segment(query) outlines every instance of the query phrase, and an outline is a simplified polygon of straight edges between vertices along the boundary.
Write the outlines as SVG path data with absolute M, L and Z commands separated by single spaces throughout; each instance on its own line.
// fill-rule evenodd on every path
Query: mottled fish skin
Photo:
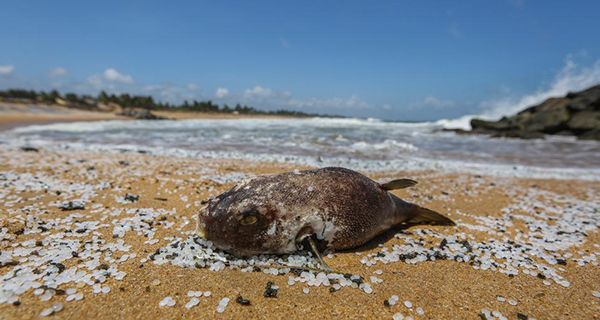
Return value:
M 217 247 L 238 255 L 248 255 L 264 253 L 291 253 L 297 250 L 296 244 L 300 238 L 314 234 L 320 242 L 333 249 L 345 249 L 359 246 L 391 227 L 411 218 L 415 214 L 413 208 L 417 206 L 405 202 L 383 189 L 380 184 L 355 171 L 336 167 L 329 167 L 320 169 L 260 176 L 239 183 L 211 201 L 199 214 L 199 221 L 206 239 L 211 240 Z M 240 221 L 250 215 L 255 215 L 257 219 L 254 224 L 245 224 Z

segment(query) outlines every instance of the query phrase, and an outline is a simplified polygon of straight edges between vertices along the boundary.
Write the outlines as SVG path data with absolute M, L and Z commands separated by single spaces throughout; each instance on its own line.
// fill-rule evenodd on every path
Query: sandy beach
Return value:
M 32 104 L 0 102 L 0 131 L 28 125 L 38 125 L 56 123 L 63 123 L 85 121 L 120 120 L 130 120 L 131 118 L 119 115 L 113 112 L 87 111 L 70 108 L 54 104 L 50 105 L 44 104 Z M 194 112 L 172 111 L 152 111 L 156 115 L 170 119 L 177 120 L 204 119 L 224 119 L 275 118 L 282 119 L 287 117 L 276 115 L 251 115 L 227 113 Z
M 0 131 L 7 130 L 21 126 L 53 123 L 66 122 L 88 121 L 111 120 L 123 120 L 128 117 L 119 116 L 113 113 L 105 112 L 98 112 L 79 110 L 56 105 L 14 103 L 0 102 Z
M 1 274 L 4 293 L 0 313 L 4 319 L 32 319 L 56 309 L 52 317 L 59 319 L 100 319 L 253 318 L 332 318 L 363 319 L 412 317 L 416 319 L 477 319 L 488 310 L 509 319 L 597 319 L 600 312 L 600 275 L 597 257 L 600 253 L 598 182 L 523 179 L 464 174 L 456 175 L 431 171 L 413 172 L 381 172 L 369 175 L 376 180 L 401 176 L 419 180 L 417 187 L 393 192 L 398 196 L 446 214 L 458 223 L 457 227 L 416 226 L 396 229 L 355 250 L 331 253 L 325 259 L 335 270 L 361 277 L 363 284 L 332 289 L 334 282 L 315 286 L 293 273 L 273 275 L 267 266 L 256 272 L 243 272 L 240 268 L 212 271 L 207 268 L 185 268 L 151 259 L 156 251 L 193 235 L 195 216 L 203 200 L 226 190 L 236 181 L 249 176 L 307 168 L 288 164 L 218 159 L 199 159 L 131 153 L 105 153 L 40 150 L 28 151 L 0 145 Z M 263 297 L 268 281 L 279 287 L 276 299 Z M 9 299 L 6 290 L 16 290 L 21 285 L 29 289 Z M 83 205 L 79 210 L 61 210 L 70 201 Z M 400 260 L 392 261 L 382 258 L 394 252 L 402 252 Z M 235 303 L 239 294 L 251 302 L 249 306 Z M 189 306 L 197 291 L 200 295 L 195 306 Z M 225 297 L 231 301 L 219 311 Z
M 0 57 L 0 320 L 40 319 L 93 320 L 233 319 L 542 320 L 600 320 L 600 43 L 597 39 L 600 1 L 581 1 L 569 6 L 557 1 L 318 1 L 149 2 L 134 3 L 103 1 L 3 1 Z

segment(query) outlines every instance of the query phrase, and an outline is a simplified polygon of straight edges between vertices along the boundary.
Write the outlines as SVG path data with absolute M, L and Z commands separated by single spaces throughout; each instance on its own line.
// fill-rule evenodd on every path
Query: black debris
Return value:
M 447 245 L 448 241 L 447 243 L 447 239 L 444 238 L 441 242 L 439 246 L 440 249 L 443 250 L 444 250 L 444 249 Z
M 77 202 L 70 201 L 65 203 L 60 206 L 60 209 L 64 211 L 80 210 L 84 210 L 85 208 L 84 204 Z
M 521 320 L 527 320 L 528 318 L 528 316 L 524 314 L 520 313 L 517 313 L 517 318 Z
M 359 285 L 361 285 L 363 283 L 363 279 L 362 276 L 357 277 L 359 278 L 351 278 L 350 280 L 355 283 Z
M 278 289 L 275 289 L 271 286 L 273 286 L 273 283 L 271 281 L 267 282 L 267 283 L 265 291 L 263 295 L 265 297 L 271 297 L 276 298 L 277 296 Z
M 297 276 L 300 276 L 302 274 L 303 270 L 298 268 L 292 268 L 290 269 L 292 273 L 293 273 Z
M 55 294 L 58 295 L 66 295 L 66 291 L 65 290 L 56 288 L 48 287 L 47 289 L 55 291 Z
M 236 302 L 242 305 L 250 305 L 250 301 L 246 299 L 245 299 L 240 295 L 238 295 L 236 299 Z
M 27 147 L 23 147 L 19 148 L 23 151 L 28 152 L 39 152 L 39 149 L 34 147 L 30 147 L 26 146 Z
M 122 160 L 120 160 L 119 163 L 120 165 L 127 166 L 129 165 L 129 162 Z
M 470 243 L 466 240 L 462 240 L 464 241 L 461 241 L 458 243 L 462 244 L 465 249 L 467 249 L 467 252 L 472 252 L 472 247 Z
M 566 260 L 562 259 L 556 259 L 557 263 L 557 264 L 561 265 L 566 266 L 567 264 Z
M 124 198 L 127 201 L 133 202 L 137 202 L 139 199 L 139 195 L 134 195 L 127 193 Z
M 58 269 L 58 273 L 62 273 L 66 268 L 62 263 L 49 263 L 57 267 Z

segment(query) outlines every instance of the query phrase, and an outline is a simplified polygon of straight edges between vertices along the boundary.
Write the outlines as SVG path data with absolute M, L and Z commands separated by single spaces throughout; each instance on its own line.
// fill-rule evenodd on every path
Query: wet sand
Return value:
M 152 253 L 174 241 L 173 237 L 185 238 L 193 233 L 195 215 L 204 199 L 227 190 L 233 182 L 252 175 L 306 169 L 282 163 L 261 163 L 219 159 L 195 159 L 127 153 L 102 154 L 82 152 L 44 150 L 28 152 L 0 145 L 0 248 L 5 260 L 17 262 L 0 267 L 0 279 L 6 288 L 8 278 L 17 279 L 35 266 L 44 272 L 57 273 L 49 260 L 51 248 L 60 248 L 62 242 L 71 241 L 80 244 L 74 255 L 63 260 L 64 274 L 74 271 L 97 272 L 103 268 L 88 269 L 83 265 L 94 258 L 84 255 L 93 251 L 112 273 L 97 281 L 102 288 L 109 287 L 109 293 L 95 293 L 92 285 L 71 282 L 59 285 L 58 289 L 74 288 L 84 299 L 66 302 L 69 294 L 55 295 L 45 302 L 30 289 L 18 296 L 18 303 L 0 303 L 0 313 L 4 319 L 36 319 L 44 309 L 60 302 L 63 308 L 51 316 L 58 319 L 176 319 L 305 318 L 390 319 L 397 313 L 417 319 L 480 319 L 483 310 L 497 311 L 509 319 L 524 317 L 542 319 L 599 319 L 600 299 L 592 292 L 600 290 L 600 269 L 596 259 L 600 255 L 599 212 L 600 182 L 523 179 L 468 175 L 451 175 L 432 172 L 390 172 L 370 173 L 371 178 L 410 177 L 420 182 L 415 188 L 393 192 L 400 197 L 446 214 L 458 223 L 458 227 L 419 226 L 395 229 L 354 250 L 333 253 L 325 260 L 336 270 L 361 276 L 372 287 L 372 294 L 349 286 L 330 293 L 330 286 L 309 286 L 305 283 L 287 284 L 290 274 L 281 275 L 235 270 L 210 271 L 206 268 L 184 268 L 169 264 L 157 265 L 149 258 Z M 416 262 L 411 260 L 367 265 L 361 259 L 373 260 L 397 245 L 407 252 L 446 247 L 440 237 L 458 239 L 447 245 L 466 254 L 472 252 L 485 262 L 485 254 L 494 243 L 504 244 L 509 252 L 516 252 L 522 244 L 554 241 L 561 246 L 551 253 L 566 258 L 556 265 L 539 258 L 550 251 L 515 253 L 512 264 L 519 274 L 511 275 L 500 272 L 503 258 L 491 256 L 498 264 L 485 270 L 482 264 L 448 258 Z M 526 268 L 516 261 L 524 257 L 553 269 L 562 285 L 551 278 L 522 273 Z M 187 310 L 188 291 L 210 291 L 210 297 L 201 297 L 198 305 Z M 120 240 L 127 249 L 101 248 L 87 251 L 85 243 L 117 244 Z M 266 298 L 262 295 L 269 280 L 279 287 L 277 298 Z M 84 210 L 63 211 L 58 207 L 68 201 L 82 201 Z M 218 302 L 225 297 L 232 299 L 222 314 L 217 312 Z M 159 306 L 160 301 L 169 296 L 175 300 L 175 306 Z M 238 293 L 252 303 L 248 306 L 235 303 Z M 393 294 L 400 298 L 394 306 L 383 305 Z M 584 236 L 572 230 L 574 226 L 589 227 Z M 140 196 L 136 202 L 123 201 L 126 194 Z M 136 220 L 140 211 L 147 217 L 144 223 Z M 119 229 L 124 225 L 137 227 L 126 231 Z M 127 273 L 119 280 L 114 277 L 120 272 Z M 541 222 L 537 231 L 533 220 Z M 157 239 L 157 243 L 148 243 L 149 238 Z
M 118 115 L 108 112 L 96 112 L 73 109 L 57 105 L 35 104 L 12 103 L 4 102 L 0 102 L 0 131 L 5 130 L 9 130 L 16 127 L 22 126 L 63 122 L 89 121 L 108 120 L 118 120 L 129 119 Z

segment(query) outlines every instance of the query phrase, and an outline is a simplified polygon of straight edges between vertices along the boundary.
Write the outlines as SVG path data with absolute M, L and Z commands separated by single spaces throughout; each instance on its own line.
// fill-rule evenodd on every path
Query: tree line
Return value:
M 171 104 L 167 102 L 155 101 L 152 96 L 136 95 L 131 95 L 127 93 L 123 93 L 118 95 L 109 93 L 102 91 L 95 97 L 91 95 L 78 95 L 74 93 L 66 93 L 63 95 L 56 90 L 50 92 L 19 89 L 9 89 L 4 91 L 0 90 L 0 99 L 9 100 L 24 100 L 51 103 L 59 103 L 71 107 L 83 109 L 98 109 L 98 104 L 116 104 L 124 108 L 140 108 L 149 110 L 170 111 L 183 111 L 202 112 L 225 113 L 254 114 L 259 115 L 263 114 L 276 115 L 296 116 L 301 117 L 328 116 L 312 113 L 308 113 L 283 109 L 272 111 L 259 110 L 249 106 L 237 104 L 232 107 L 226 104 L 220 106 L 210 100 L 204 101 L 199 101 L 195 100 L 189 101 L 185 100 L 180 104 Z

